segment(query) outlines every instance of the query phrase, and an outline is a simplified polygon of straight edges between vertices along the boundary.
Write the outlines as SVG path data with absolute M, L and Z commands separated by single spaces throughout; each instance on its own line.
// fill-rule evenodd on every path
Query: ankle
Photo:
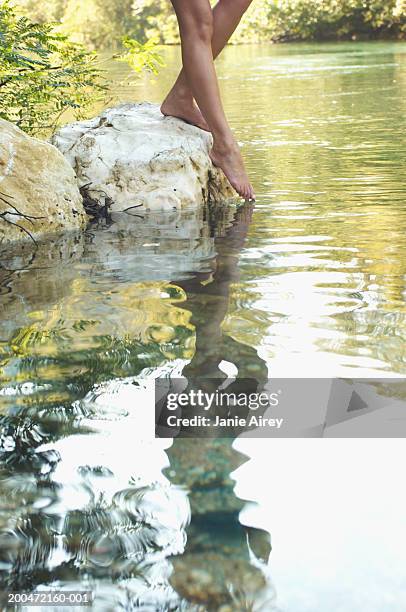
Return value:
M 213 134 L 213 149 L 219 152 L 226 152 L 236 147 L 236 143 L 235 139 L 231 132 L 226 134 Z
M 183 87 L 175 86 L 169 93 L 166 99 L 176 100 L 180 101 L 184 103 L 188 103 L 193 104 L 193 96 L 190 91 L 188 87 Z

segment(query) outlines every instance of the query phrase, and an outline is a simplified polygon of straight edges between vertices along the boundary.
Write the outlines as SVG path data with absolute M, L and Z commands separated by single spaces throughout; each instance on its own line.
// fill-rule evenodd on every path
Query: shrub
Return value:
M 76 118 L 82 118 L 98 97 L 103 96 L 106 88 L 102 75 L 96 64 L 96 55 L 85 50 L 81 45 L 72 43 L 64 35 L 56 33 L 52 24 L 37 24 L 22 16 L 21 17 L 7 0 L 0 5 L 0 117 L 13 122 L 26 131 L 31 133 L 55 126 L 64 112 L 69 109 L 73 110 Z

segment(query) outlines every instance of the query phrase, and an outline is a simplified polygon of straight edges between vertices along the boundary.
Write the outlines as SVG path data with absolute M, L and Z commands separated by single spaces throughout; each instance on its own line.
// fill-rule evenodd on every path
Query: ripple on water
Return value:
M 273 584 L 260 562 L 269 552 L 269 535 L 248 533 L 240 521 L 243 503 L 235 494 L 231 473 L 242 458 L 220 440 L 189 444 L 183 439 L 171 449 L 146 431 L 141 386 L 134 379 L 181 374 L 186 368 L 218 372 L 218 365 L 256 377 L 306 375 L 365 376 L 371 373 L 404 374 L 406 357 L 406 244 L 404 115 L 404 48 L 393 44 L 229 48 L 218 66 L 227 80 L 224 95 L 226 110 L 243 150 L 259 198 L 255 209 L 225 204 L 219 208 L 146 213 L 141 220 L 116 215 L 111 226 L 95 227 L 87 235 L 60 237 L 33 250 L 32 245 L 2 253 L 0 267 L 0 446 L 0 574 L 2 591 L 61 586 L 96 591 L 98 610 L 129 609 L 138 602 L 150 609 L 190 609 L 191 604 L 211 609 L 240 609 L 244 596 L 271 611 L 275 606 Z M 248 479 L 247 499 L 266 497 L 278 506 L 267 479 L 256 477 L 281 461 L 268 455 Z M 175 72 L 174 62 L 156 83 L 138 81 L 135 92 L 117 87 L 118 95 L 161 98 Z M 291 550 L 280 583 L 285 596 L 292 591 L 297 550 L 289 549 L 289 532 L 297 522 L 290 517 L 278 552 Z M 355 595 L 370 593 L 358 585 L 354 591 L 340 592 L 347 610 L 356 608 Z M 318 601 L 332 607 L 316 579 L 306 585 Z M 307 569 L 319 577 L 320 563 L 311 556 Z M 370 563 L 363 560 L 359 581 L 369 578 Z M 386 609 L 382 594 L 374 591 L 376 610 Z M 382 542 L 374 551 L 374 559 L 385 558 Z M 335 573 L 327 592 L 338 592 Z M 270 484 L 284 471 L 272 470 Z M 318 499 L 319 484 L 316 477 L 313 501 Z M 260 524 L 268 527 L 270 510 Z M 372 494 L 364 504 L 375 507 Z M 300 491 L 307 479 L 296 480 Z

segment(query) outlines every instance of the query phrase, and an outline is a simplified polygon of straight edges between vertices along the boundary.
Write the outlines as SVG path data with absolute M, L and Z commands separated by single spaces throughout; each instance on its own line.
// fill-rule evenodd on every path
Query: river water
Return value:
M 406 454 L 402 440 L 236 440 L 176 440 L 174 444 L 152 438 L 142 406 L 148 380 L 190 372 L 205 376 L 238 371 L 240 376 L 400 376 L 406 370 L 406 182 L 406 45 L 398 43 L 355 43 L 347 44 L 230 47 L 217 62 L 227 114 L 241 144 L 258 198 L 255 207 L 231 202 L 216 209 L 141 214 L 91 226 L 85 236 L 67 235 L 34 250 L 29 246 L 2 253 L 0 272 L 0 412 L 1 416 L 0 527 L 1 592 L 56 587 L 89 589 L 95 593 L 94 610 L 283 610 L 287 612 L 401 611 L 406 608 L 406 529 L 403 467 Z M 158 76 L 131 83 L 126 65 L 106 61 L 114 101 L 160 101 L 177 72 L 179 49 L 165 49 L 166 69 Z

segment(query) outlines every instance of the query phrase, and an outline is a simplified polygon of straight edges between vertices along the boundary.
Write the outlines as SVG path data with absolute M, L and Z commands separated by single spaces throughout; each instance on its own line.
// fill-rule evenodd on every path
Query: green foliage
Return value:
M 0 4 L 0 117 L 13 122 L 29 133 L 55 126 L 62 115 L 68 109 L 72 110 L 77 118 L 82 118 L 98 96 L 102 95 L 105 89 L 100 72 L 96 65 L 96 56 L 88 52 L 80 45 L 71 43 L 65 36 L 55 32 L 52 25 L 32 23 L 28 18 L 19 16 L 7 0 Z
M 269 40 L 274 42 L 298 40 L 324 40 L 358 38 L 372 38 L 380 36 L 393 37 L 403 37 L 406 33 L 406 0 L 267 0 L 252 5 L 238 33 L 238 41 Z
M 133 33 L 135 26 L 135 17 L 132 10 L 133 0 L 108 1 L 104 0 L 64 0 L 64 10 L 60 18 L 61 24 L 60 29 L 74 41 L 83 44 L 87 47 L 99 50 L 105 48 L 118 48 L 121 44 L 121 39 Z
M 406 0 L 254 0 L 232 40 L 238 43 L 264 41 L 319 40 L 384 37 L 404 38 L 406 34 Z M 152 38 L 164 44 L 175 44 L 179 42 L 177 22 L 170 0 L 52 0 L 14 0 L 31 18 L 42 22 L 55 20 L 60 22 L 60 30 L 75 40 L 95 49 L 118 47 L 125 36 L 144 42 Z
M 133 6 L 135 0 L 41 0 L 14 0 L 21 10 L 32 19 L 40 23 L 44 23 L 52 21 L 59 22 L 59 30 L 68 36 L 72 41 L 80 43 L 91 49 L 118 48 L 121 44 L 121 40 L 126 36 L 140 35 L 137 26 L 137 18 Z
M 144 69 L 156 75 L 160 68 L 164 66 L 164 62 L 159 52 L 156 40 L 152 39 L 143 44 L 133 39 L 126 37 L 123 41 L 126 52 L 115 57 L 120 61 L 123 61 L 129 64 L 132 69 L 137 73 L 141 73 Z
M 66 111 L 73 112 L 76 119 L 84 118 L 94 107 L 96 102 L 104 97 L 108 87 L 97 64 L 97 55 L 87 51 L 82 44 L 70 41 L 67 36 L 55 30 L 55 24 L 41 23 L 34 23 L 27 17 L 19 15 L 9 0 L 0 3 L 0 117 L 13 122 L 26 131 L 32 133 L 55 128 Z M 125 53 L 116 57 L 121 61 L 127 61 L 137 74 L 145 69 L 155 74 L 163 64 L 154 40 L 150 40 L 143 44 L 127 37 L 124 40 Z M 89 4 L 79 1 L 77 5 L 77 10 L 89 11 Z M 63 0 L 57 0 L 54 15 L 58 14 L 63 8 Z M 110 6 L 109 13 L 113 19 L 115 12 Z M 48 10 L 53 0 L 47 0 Z M 88 0 L 96 5 L 100 0 Z M 92 12 L 86 14 L 93 19 Z
M 139 0 L 134 3 L 137 22 L 135 37 L 141 40 L 146 40 L 149 38 L 157 39 L 162 44 L 179 44 L 179 34 L 177 20 L 171 3 L 167 0 Z

